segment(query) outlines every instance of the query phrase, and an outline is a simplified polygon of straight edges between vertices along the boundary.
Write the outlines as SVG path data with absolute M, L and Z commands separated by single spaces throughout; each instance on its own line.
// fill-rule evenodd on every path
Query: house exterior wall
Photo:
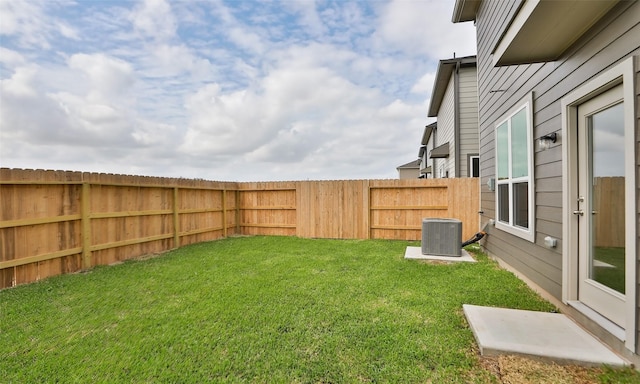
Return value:
M 533 139 L 552 132 L 561 133 L 562 127 L 561 98 L 600 74 L 631 56 L 640 55 L 640 2 L 621 2 L 601 19 L 555 62 L 494 67 L 491 53 L 520 6 L 521 0 L 505 1 L 483 1 L 476 15 L 478 50 L 479 119 L 481 168 L 481 209 L 484 213 L 481 224 L 496 218 L 496 192 L 489 189 L 486 182 L 495 178 L 495 140 L 494 129 L 498 119 L 528 95 L 533 94 Z M 558 300 L 562 300 L 562 241 L 563 211 L 562 139 L 543 152 L 534 146 L 535 218 L 535 241 L 531 242 L 489 226 L 489 234 L 484 245 L 487 251 L 503 260 L 526 278 Z M 636 141 L 640 134 L 637 121 L 640 114 L 640 77 L 638 61 L 636 57 Z M 544 245 L 544 239 L 547 235 L 559 240 L 556 248 L 549 248 Z M 596 334 L 615 346 L 616 342 L 601 331 Z M 640 193 L 636 192 L 636 199 L 640 207 Z M 640 353 L 637 342 L 634 353 Z M 636 165 L 640 163 L 636 153 Z M 640 323 L 640 315 L 635 322 Z
M 430 174 L 426 174 L 425 177 L 428 178 L 435 178 L 435 174 L 433 170 L 434 168 L 434 162 L 433 160 L 429 158 L 429 152 L 435 148 L 434 143 L 435 134 L 435 130 L 431 135 L 426 145 L 426 149 L 424 154 L 423 156 L 423 160 L 421 165 L 421 169 L 423 169 L 431 166 L 432 167 L 432 171 Z
M 426 150 L 425 152 L 422 156 L 420 160 L 421 160 L 420 167 L 420 171 L 428 167 L 427 161 L 428 155 Z
M 437 147 L 445 143 L 449 142 L 449 157 L 441 159 L 435 159 L 436 166 L 434 172 L 435 178 L 445 177 L 459 177 L 455 173 L 455 161 L 456 157 L 455 146 L 455 109 L 454 105 L 455 99 L 454 76 L 451 76 L 444 95 L 437 117 L 438 125 L 437 129 L 435 146 Z M 442 167 L 444 167 L 444 176 L 441 171 Z M 448 176 L 446 175 L 448 171 Z
M 477 72 L 475 67 L 460 68 L 459 77 L 459 116 L 460 132 L 459 136 L 460 144 L 460 153 L 457 159 L 460 165 L 460 174 L 455 177 L 467 177 L 469 173 L 468 155 L 477 155 L 479 151 L 478 120 Z
M 418 178 L 420 174 L 420 170 L 417 168 L 400 168 L 398 169 L 399 175 L 399 179 L 413 179 Z

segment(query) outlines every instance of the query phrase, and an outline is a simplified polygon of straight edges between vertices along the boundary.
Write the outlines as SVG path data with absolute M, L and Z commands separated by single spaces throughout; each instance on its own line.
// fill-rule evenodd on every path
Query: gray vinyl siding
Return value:
M 479 153 L 478 129 L 478 104 L 476 67 L 469 68 L 461 68 L 459 76 L 459 114 L 460 132 L 459 136 L 460 144 L 460 153 L 457 159 L 460 163 L 460 175 L 455 175 L 458 177 L 467 177 L 469 173 L 468 155 L 475 155 Z
M 414 179 L 418 178 L 420 174 L 420 170 L 415 168 L 412 168 L 408 169 L 399 169 L 399 179 Z
M 428 178 L 435 178 L 435 171 L 434 163 L 431 159 L 427 160 L 428 159 L 428 155 L 435 147 L 434 142 L 435 144 L 434 138 L 435 138 L 434 134 L 436 133 L 432 132 L 432 134 L 427 144 L 425 154 L 425 168 L 430 166 L 432 167 L 431 172 L 431 173 Z
M 437 137 L 435 145 L 436 147 L 448 142 L 449 144 L 449 157 L 442 159 L 436 159 L 437 168 L 435 172 L 436 177 L 440 177 L 440 167 L 444 165 L 445 167 L 445 171 L 449 171 L 449 177 L 458 177 L 455 173 L 455 160 L 456 156 L 455 149 L 455 138 L 454 131 L 455 127 L 454 104 L 454 85 L 453 76 L 452 76 L 447 86 L 437 117 L 438 126 L 437 127 Z
M 567 94 L 604 71 L 632 55 L 640 55 L 639 39 L 640 33 L 640 2 L 622 2 L 616 6 L 583 36 L 556 62 L 500 67 L 493 67 L 491 52 L 521 4 L 520 0 L 507 1 L 483 1 L 477 14 L 476 21 L 478 48 L 478 66 L 480 145 L 482 185 L 481 207 L 484 212 L 483 223 L 495 218 L 495 192 L 489 190 L 486 184 L 489 179 L 495 177 L 495 162 L 494 127 L 499 118 L 529 93 L 533 92 L 533 139 L 538 138 L 550 132 L 561 134 L 562 121 L 560 99 Z M 491 227 L 485 244 L 488 251 L 506 261 L 529 279 L 560 300 L 562 296 L 562 150 L 562 136 L 559 141 L 546 151 L 541 152 L 534 148 L 535 205 L 536 233 L 535 244 Z M 544 236 L 551 236 L 558 239 L 558 245 L 554 250 L 544 246 Z

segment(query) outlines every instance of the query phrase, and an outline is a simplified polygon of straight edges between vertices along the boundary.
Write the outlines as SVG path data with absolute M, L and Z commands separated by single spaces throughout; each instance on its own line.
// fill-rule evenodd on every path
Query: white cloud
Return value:
M 228 33 L 230 39 L 239 47 L 250 53 L 255 54 L 261 54 L 265 52 L 265 45 L 261 38 L 258 34 L 248 30 L 242 27 L 232 27 Z
M 47 80 L 42 77 L 40 68 L 34 64 L 16 68 L 11 77 L 0 81 L 0 92 L 2 99 L 0 106 L 0 144 L 2 144 L 2 156 L 4 157 L 14 152 L 21 153 L 25 143 L 52 143 L 62 140 L 52 133 L 67 126 L 66 115 L 56 102 L 47 97 L 42 90 L 42 84 Z
M 58 141 L 62 144 L 72 144 L 84 146 L 98 146 L 125 145 L 130 146 L 130 132 L 132 128 L 132 122 L 126 111 L 109 104 L 89 101 L 83 97 L 62 92 L 48 96 L 58 103 L 60 109 L 64 112 L 66 117 L 64 126 L 49 128 L 57 131 L 55 137 L 59 137 Z
M 185 141 L 180 148 L 187 153 L 206 154 L 217 154 L 224 155 L 244 152 L 251 149 L 262 136 L 255 130 L 263 130 L 261 123 L 259 111 L 254 108 L 261 106 L 253 100 L 255 95 L 246 91 L 238 91 L 223 95 L 218 84 L 211 84 L 204 87 L 187 100 L 186 108 L 190 116 L 189 125 L 185 137 Z
M 122 60 L 112 58 L 102 54 L 89 55 L 85 54 L 75 54 L 68 59 L 69 67 L 58 69 L 58 74 L 65 78 L 82 79 L 83 86 L 74 92 L 66 91 L 48 91 L 56 82 L 50 82 L 48 74 L 39 67 L 32 65 L 17 68 L 10 78 L 2 80 L 0 89 L 2 93 L 2 119 L 0 119 L 0 132 L 3 136 L 26 139 L 34 143 L 47 144 L 108 147 L 113 146 L 133 147 L 152 143 L 149 126 L 164 127 L 157 131 L 167 130 L 165 126 L 146 122 L 136 117 L 135 106 L 129 93 L 134 80 L 130 65 Z
M 173 38 L 176 32 L 177 26 L 170 4 L 165 0 L 144 0 L 141 4 L 134 9 L 130 16 L 134 29 L 143 35 L 149 37 L 159 40 L 163 40 Z
M 80 40 L 80 35 L 77 29 L 63 22 L 58 22 L 57 25 L 58 32 L 63 36 L 69 39 L 78 40 Z
M 322 10 L 320 16 L 326 27 L 339 31 L 346 30 L 354 31 L 358 35 L 372 31 L 374 27 L 366 16 L 364 16 L 362 8 L 356 3 L 344 3 L 339 7 L 332 7 Z
M 427 72 L 417 81 L 411 89 L 411 92 L 416 93 L 420 93 L 429 94 L 432 92 L 435 79 L 435 72 Z
M 10 67 L 14 67 L 24 63 L 25 59 L 23 55 L 16 51 L 9 49 L 0 46 L 0 63 L 4 63 Z
M 137 63 L 142 71 L 149 77 L 163 78 L 172 77 L 178 77 L 186 75 L 191 76 L 198 80 L 207 80 L 216 70 L 208 59 L 199 57 L 196 54 L 192 49 L 184 44 L 171 44 L 159 43 L 146 46 L 146 50 L 141 52 L 136 58 Z
M 79 39 L 78 31 L 68 23 L 64 22 L 49 14 L 50 9 L 58 10 L 74 4 L 68 1 L 62 0 L 53 1 L 49 0 L 0 0 L 0 36 L 10 36 L 15 37 L 20 47 L 28 49 L 38 48 L 47 50 L 52 48 L 50 41 L 58 35 L 68 39 Z
M 170 148 L 175 145 L 175 141 L 173 139 L 176 133 L 176 127 L 170 125 L 137 118 L 133 132 L 131 134 L 135 141 L 142 146 L 149 147 L 154 146 Z M 166 151 L 157 151 L 161 153 Z
M 123 98 L 134 83 L 133 69 L 130 64 L 121 59 L 110 57 L 104 54 L 75 54 L 68 59 L 70 69 L 71 68 L 87 76 L 89 91 L 86 96 L 89 100 L 112 101 Z
M 436 0 L 417 1 L 393 0 L 385 6 L 380 18 L 380 27 L 374 36 L 381 40 L 380 44 L 389 44 L 409 55 L 425 55 L 433 59 L 443 59 L 453 57 L 454 52 L 459 57 L 476 54 L 475 41 L 475 29 L 471 23 L 454 24 L 450 22 L 453 9 L 453 2 Z
M 289 7 L 295 12 L 299 14 L 298 24 L 313 35 L 317 36 L 324 33 L 328 30 L 323 23 L 317 10 L 315 1 L 293 1 L 289 2 L 285 2 L 284 6 Z
M 37 93 L 35 89 L 35 80 L 38 70 L 37 66 L 31 65 L 17 68 L 11 78 L 0 80 L 0 84 L 3 96 L 4 95 L 20 98 L 25 98 L 34 97 Z
M 37 1 L 32 2 L 3 0 L 0 3 L 0 35 L 17 36 L 20 45 L 24 47 L 30 47 L 34 46 L 47 49 L 49 48 L 48 37 L 48 27 L 44 19 L 43 11 L 41 7 L 41 2 Z

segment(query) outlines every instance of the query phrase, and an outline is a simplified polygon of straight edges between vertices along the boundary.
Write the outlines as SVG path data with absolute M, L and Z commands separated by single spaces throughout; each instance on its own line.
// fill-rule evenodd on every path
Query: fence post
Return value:
M 179 208 L 178 201 L 179 189 L 177 186 L 173 188 L 173 208 L 172 206 L 173 214 L 174 238 L 174 247 L 176 248 L 180 247 L 180 239 L 179 216 Z
M 222 189 L 222 211 L 223 231 L 223 237 L 226 238 L 227 236 L 227 218 L 226 197 L 226 189 Z
M 364 205 L 363 213 L 365 222 L 366 234 L 365 239 L 371 239 L 371 193 L 370 180 L 365 180 L 363 185 Z
M 82 269 L 89 269 L 92 263 L 91 238 L 91 227 L 90 198 L 91 188 L 88 182 L 82 183 L 81 208 L 81 216 L 82 238 Z
M 240 230 L 240 189 L 236 189 L 235 194 L 235 198 L 236 204 L 235 208 L 236 224 L 236 235 L 241 235 Z

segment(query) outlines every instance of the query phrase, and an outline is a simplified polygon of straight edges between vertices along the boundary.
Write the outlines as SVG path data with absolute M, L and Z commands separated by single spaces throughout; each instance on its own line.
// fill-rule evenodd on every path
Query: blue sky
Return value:
M 426 116 L 438 60 L 475 54 L 475 29 L 471 23 L 455 24 L 450 23 L 454 0 L 340 1 L 221 1 L 213 0 L 179 1 L 157 0 L 126 1 L 98 0 L 0 0 L 0 163 L 1 167 L 51 169 L 243 181 L 369 178 L 396 178 L 397 166 L 416 159 L 423 127 L 431 121 Z

